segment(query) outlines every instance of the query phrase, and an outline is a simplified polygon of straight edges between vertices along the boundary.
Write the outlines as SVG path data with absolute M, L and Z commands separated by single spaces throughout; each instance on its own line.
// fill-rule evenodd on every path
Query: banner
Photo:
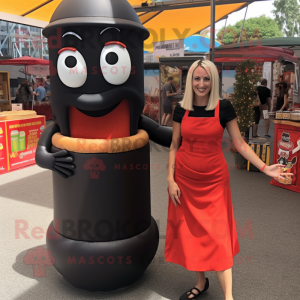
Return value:
M 16 120 L 9 120 L 0 122 L 0 132 L 4 132 L 0 136 L 0 175 L 2 172 L 6 172 L 27 166 L 35 163 L 35 155 L 37 144 L 42 132 L 45 127 L 45 116 L 40 116 L 35 118 Z
M 267 86 L 271 91 L 271 85 L 272 81 L 271 83 L 272 75 L 272 63 L 270 62 L 264 62 L 263 69 L 263 78 L 267 79 Z
M 249 57 L 243 56 L 245 57 L 225 57 L 215 58 L 215 62 L 242 62 L 248 59 L 255 62 L 259 63 L 270 62 L 274 62 L 275 60 L 274 58 L 268 57 Z
M 159 61 L 159 57 L 183 57 L 184 55 L 184 40 L 180 39 L 182 40 L 172 40 L 168 41 L 154 42 L 153 45 L 153 50 L 155 61 L 157 62 Z

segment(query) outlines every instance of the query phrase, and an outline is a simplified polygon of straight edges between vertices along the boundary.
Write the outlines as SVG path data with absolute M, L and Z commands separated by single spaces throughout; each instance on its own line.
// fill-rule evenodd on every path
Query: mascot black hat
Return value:
M 99 1 L 91 0 L 64 0 L 59 5 L 52 16 L 50 23 L 43 31 L 43 35 L 47 37 L 50 35 L 52 29 L 65 26 L 88 26 L 104 24 L 107 25 L 121 25 L 125 27 L 123 28 L 138 29 L 144 33 L 144 40 L 149 37 L 149 32 L 141 23 L 137 15 L 131 5 L 125 0 L 103 0 Z

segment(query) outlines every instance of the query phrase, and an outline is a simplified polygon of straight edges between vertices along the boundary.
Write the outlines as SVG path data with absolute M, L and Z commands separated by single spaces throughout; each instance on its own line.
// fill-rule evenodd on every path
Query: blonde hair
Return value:
M 217 105 L 220 98 L 219 95 L 219 77 L 218 73 L 217 68 L 214 63 L 208 60 L 202 60 L 201 66 L 206 70 L 210 77 L 211 83 L 211 89 L 208 104 L 205 110 L 214 110 Z M 194 71 L 199 65 L 200 60 L 196 60 L 191 66 L 188 72 L 186 82 L 185 93 L 182 101 L 178 103 L 186 110 L 193 111 L 193 103 L 194 93 L 192 84 Z

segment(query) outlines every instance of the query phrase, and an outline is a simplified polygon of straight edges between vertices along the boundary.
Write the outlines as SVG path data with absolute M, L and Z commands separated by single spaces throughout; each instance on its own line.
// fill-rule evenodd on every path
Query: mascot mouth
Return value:
M 121 102 L 119 102 L 117 103 L 111 107 L 106 109 L 101 110 L 97 110 L 93 111 L 83 110 L 78 108 L 79 111 L 86 115 L 90 117 L 101 117 L 106 115 L 113 111 Z
M 104 139 L 121 138 L 130 136 L 130 107 L 128 99 L 123 99 L 109 107 L 98 110 L 85 110 L 77 108 L 73 106 L 69 106 L 69 119 L 70 137 L 76 138 L 91 139 Z M 97 97 L 97 95 L 88 95 L 88 98 Z M 83 95 L 78 98 L 81 100 L 86 95 Z

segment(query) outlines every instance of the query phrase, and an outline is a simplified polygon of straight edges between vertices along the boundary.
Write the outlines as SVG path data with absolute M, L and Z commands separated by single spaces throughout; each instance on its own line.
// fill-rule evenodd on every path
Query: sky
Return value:
M 274 18 L 274 16 L 271 11 L 276 8 L 273 5 L 274 0 L 269 0 L 271 1 L 258 1 L 253 3 L 248 6 L 248 12 L 247 10 L 246 20 L 250 18 L 257 17 L 258 17 L 264 14 L 268 17 Z M 233 13 L 228 16 L 227 25 L 233 25 L 237 22 L 243 19 L 244 19 L 246 8 L 243 9 L 237 12 Z M 216 23 L 216 29 L 221 29 L 225 24 L 225 20 L 223 20 Z

